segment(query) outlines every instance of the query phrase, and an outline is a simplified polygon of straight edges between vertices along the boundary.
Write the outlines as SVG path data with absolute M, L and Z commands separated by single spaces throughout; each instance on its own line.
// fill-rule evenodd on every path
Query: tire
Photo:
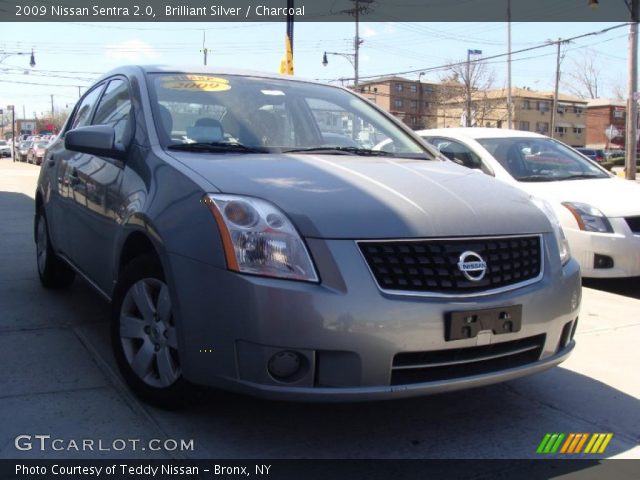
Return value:
M 144 401 L 162 408 L 173 409 L 184 406 L 194 387 L 183 378 L 178 354 L 177 333 L 172 310 L 172 303 L 161 265 L 156 256 L 147 254 L 134 259 L 124 269 L 115 288 L 112 305 L 111 332 L 112 347 L 119 369 L 127 384 L 136 395 Z
M 64 262 L 55 254 L 51 244 L 46 217 L 43 208 L 40 208 L 37 213 L 35 219 L 36 251 L 36 259 L 39 277 L 42 284 L 45 288 L 54 289 L 69 287 L 75 278 L 75 273 L 71 267 Z

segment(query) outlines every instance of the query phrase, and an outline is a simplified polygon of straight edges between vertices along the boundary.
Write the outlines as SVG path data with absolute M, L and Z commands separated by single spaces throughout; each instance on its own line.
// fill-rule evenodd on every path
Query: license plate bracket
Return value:
M 445 314 L 445 340 L 449 341 L 473 338 L 477 336 L 478 332 L 486 330 L 491 330 L 496 335 L 517 332 L 521 330 L 522 316 L 522 305 L 514 305 L 488 309 L 449 312 Z

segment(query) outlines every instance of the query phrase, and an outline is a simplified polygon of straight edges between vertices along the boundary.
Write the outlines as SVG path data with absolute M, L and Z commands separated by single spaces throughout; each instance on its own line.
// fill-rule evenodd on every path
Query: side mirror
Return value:
M 120 160 L 124 160 L 127 151 L 122 147 L 115 144 L 115 131 L 112 125 L 93 125 L 79 128 L 68 131 L 65 136 L 65 149 Z

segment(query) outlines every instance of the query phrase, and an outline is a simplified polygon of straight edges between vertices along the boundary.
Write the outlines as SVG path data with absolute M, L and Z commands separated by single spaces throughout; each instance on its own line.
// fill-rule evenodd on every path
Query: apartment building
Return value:
M 587 124 L 586 141 L 586 146 L 591 148 L 608 149 L 625 149 L 626 102 L 617 100 L 607 99 L 593 99 L 588 102 L 587 107 L 586 126 Z M 613 132 L 618 134 L 610 139 L 604 133 L 612 124 L 614 127 Z
M 558 97 L 557 111 L 554 135 L 550 133 L 553 102 L 553 92 L 539 92 L 523 88 L 513 88 L 512 93 L 512 114 L 513 128 L 525 131 L 531 131 L 554 137 L 572 146 L 586 146 L 586 100 L 560 93 Z M 485 127 L 508 128 L 507 101 L 507 89 L 497 89 L 494 90 L 474 92 L 472 96 L 471 113 L 473 126 Z M 441 128 L 463 126 L 465 122 L 466 110 L 466 104 L 464 98 L 459 96 L 442 103 L 439 108 L 437 125 Z
M 418 80 L 412 80 L 397 76 L 390 76 L 360 83 L 357 90 L 363 96 L 398 118 L 411 128 L 416 130 L 426 128 L 435 128 L 436 120 L 438 97 L 438 84 L 422 82 Z

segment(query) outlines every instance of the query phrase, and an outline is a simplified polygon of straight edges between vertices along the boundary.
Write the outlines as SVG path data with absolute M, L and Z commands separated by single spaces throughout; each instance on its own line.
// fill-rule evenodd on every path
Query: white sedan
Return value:
M 601 167 L 564 144 L 546 136 L 531 132 L 492 128 L 449 128 L 426 130 L 415 132 L 452 160 L 470 168 L 478 169 L 508 183 L 519 187 L 536 197 L 546 200 L 553 208 L 565 232 L 573 255 L 579 261 L 584 277 L 627 277 L 640 275 L 640 185 L 614 176 Z M 382 150 L 393 149 L 392 145 L 378 145 Z

